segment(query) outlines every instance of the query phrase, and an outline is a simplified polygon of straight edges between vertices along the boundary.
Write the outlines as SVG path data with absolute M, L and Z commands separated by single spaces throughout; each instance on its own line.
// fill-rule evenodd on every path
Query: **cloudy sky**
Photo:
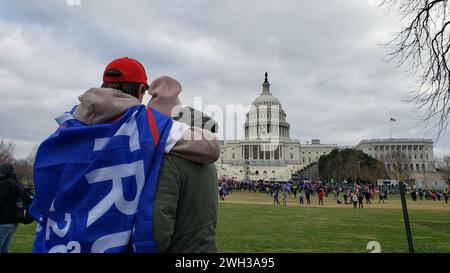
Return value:
M 182 103 L 194 105 L 194 98 L 202 98 L 203 107 L 217 105 L 225 109 L 226 105 L 249 105 L 261 91 L 265 72 L 269 71 L 272 93 L 282 101 L 292 127 L 290 135 L 304 143 L 318 137 L 322 142 L 343 145 L 356 145 L 361 139 L 389 137 L 389 118 L 394 116 L 398 120 L 393 126 L 393 137 L 436 138 L 422 129 L 413 126 L 420 116 L 406 100 L 417 79 L 386 61 L 387 48 L 382 46 L 401 25 L 395 13 L 389 14 L 369 0 L 227 0 L 215 1 L 199 0 L 123 1 L 101 0 L 1 0 L 0 5 L 0 138 L 15 141 L 17 158 L 26 157 L 32 147 L 46 138 L 57 127 L 53 118 L 77 104 L 77 97 L 90 87 L 99 86 L 104 67 L 113 59 L 125 56 L 136 58 L 144 64 L 151 80 L 162 75 L 169 75 L 178 79 L 183 85 Z M 450 153 L 450 135 L 446 132 L 436 145 L 436 154 Z M 221 137 L 233 138 L 233 123 L 222 123 Z M 242 124 L 238 124 L 238 137 L 242 137 Z

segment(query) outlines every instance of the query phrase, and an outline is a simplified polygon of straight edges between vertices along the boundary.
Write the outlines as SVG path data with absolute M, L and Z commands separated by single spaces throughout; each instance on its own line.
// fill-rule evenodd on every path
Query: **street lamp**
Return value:
M 354 183 L 356 183 L 356 177 L 357 179 L 356 172 L 356 167 L 355 165 L 354 178 Z M 356 161 L 358 162 L 358 173 L 360 176 L 360 169 L 359 171 L 360 167 L 360 161 Z

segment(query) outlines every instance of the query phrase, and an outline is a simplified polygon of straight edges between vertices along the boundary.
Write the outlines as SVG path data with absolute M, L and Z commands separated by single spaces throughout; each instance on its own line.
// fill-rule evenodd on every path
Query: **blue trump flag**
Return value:
M 34 253 L 119 253 L 138 252 L 155 253 L 156 249 L 152 226 L 154 197 L 165 146 L 173 121 L 168 117 L 141 105 L 130 108 L 121 118 L 113 123 L 87 126 L 70 117 L 74 110 L 64 115 L 64 119 L 60 121 L 61 127 L 40 145 L 35 161 L 34 178 L 36 194 L 30 209 L 31 214 L 39 220 L 33 249 Z

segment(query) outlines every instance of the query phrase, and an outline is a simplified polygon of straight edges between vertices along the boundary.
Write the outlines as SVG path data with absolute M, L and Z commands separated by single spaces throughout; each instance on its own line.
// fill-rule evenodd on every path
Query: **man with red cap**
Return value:
M 144 66 L 136 60 L 125 57 L 116 60 L 110 63 L 105 69 L 102 88 L 92 88 L 79 97 L 80 102 L 73 115 L 76 119 L 88 125 L 105 123 L 118 117 L 125 112 L 128 108 L 141 104 L 147 89 L 152 97 L 149 107 L 163 114 L 173 117 L 177 115 L 181 108 L 181 104 L 178 98 L 179 93 L 181 93 L 182 88 L 179 82 L 170 77 L 164 76 L 157 79 L 153 82 L 151 89 L 147 82 L 147 77 Z M 220 156 L 220 146 L 214 134 L 207 130 L 203 130 L 197 127 L 190 127 L 183 123 L 175 121 L 167 142 L 166 153 L 170 152 L 187 160 L 203 164 L 207 164 L 215 162 Z
M 34 174 L 36 189 L 35 199 L 30 209 L 33 216 L 39 220 L 33 252 L 158 252 L 153 232 L 153 213 L 159 170 L 165 154 L 172 153 L 191 162 L 206 164 L 215 162 L 219 158 L 220 150 L 218 141 L 212 132 L 191 126 L 171 119 L 167 114 L 159 112 L 157 108 L 164 112 L 166 105 L 163 99 L 152 108 L 147 108 L 141 105 L 143 98 L 149 87 L 145 70 L 142 64 L 132 58 L 120 58 L 110 63 L 104 71 L 102 88 L 89 90 L 79 97 L 81 103 L 57 119 L 61 127 L 41 144 L 37 153 Z M 182 88 L 175 79 L 165 77 L 157 86 L 167 86 L 176 93 Z M 192 140 L 192 135 L 201 136 Z

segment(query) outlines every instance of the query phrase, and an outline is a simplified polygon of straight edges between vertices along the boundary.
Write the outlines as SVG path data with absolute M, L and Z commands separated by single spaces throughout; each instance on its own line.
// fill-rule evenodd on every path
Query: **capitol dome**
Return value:
M 266 105 L 270 106 L 272 105 L 276 105 L 280 106 L 280 108 L 282 107 L 280 101 L 275 97 L 271 95 L 262 94 L 253 101 L 252 105 L 257 106 Z
M 266 76 L 265 81 L 263 85 L 263 91 L 260 96 L 255 99 L 252 104 L 254 106 L 278 106 L 282 109 L 281 103 L 278 99 L 271 94 L 270 89 L 270 84 L 268 81 L 268 73 L 266 73 Z
M 281 105 L 279 100 L 270 93 L 270 84 L 268 80 L 268 74 L 266 71 L 265 80 L 263 84 L 263 91 L 253 102 L 250 110 L 247 114 L 244 126 L 245 137 L 247 140 L 252 139 L 256 140 L 261 139 L 277 139 L 281 138 L 286 139 L 290 139 L 290 126 L 286 119 L 286 114 Z

